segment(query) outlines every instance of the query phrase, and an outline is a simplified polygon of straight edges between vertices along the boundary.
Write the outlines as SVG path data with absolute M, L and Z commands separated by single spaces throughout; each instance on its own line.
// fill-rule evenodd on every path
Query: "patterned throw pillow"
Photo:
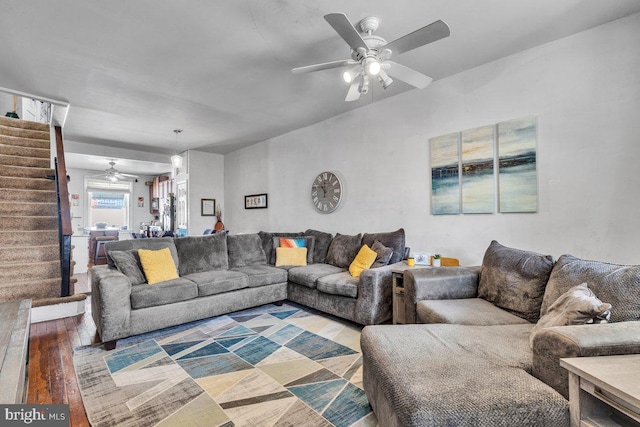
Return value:
M 306 247 L 306 240 L 303 238 L 279 238 L 279 247 L 290 248 L 301 248 Z
M 313 257 L 314 251 L 315 237 L 311 236 L 289 237 L 273 236 L 273 248 L 272 257 L 270 263 L 275 265 L 276 261 L 276 251 L 278 247 L 291 248 L 300 248 L 304 247 L 307 248 L 306 263 L 311 265 L 314 261 Z

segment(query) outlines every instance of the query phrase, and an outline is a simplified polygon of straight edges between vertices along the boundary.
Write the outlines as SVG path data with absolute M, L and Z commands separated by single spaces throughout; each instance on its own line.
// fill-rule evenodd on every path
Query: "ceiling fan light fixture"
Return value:
M 383 89 L 387 89 L 393 82 L 393 79 L 383 70 L 382 69 L 377 77 L 379 81 L 382 85 Z
M 362 66 L 359 64 L 345 71 L 342 75 L 344 81 L 349 84 L 353 82 L 358 76 L 362 74 Z
M 368 57 L 363 61 L 363 65 L 366 73 L 371 76 L 377 76 L 380 72 L 382 68 L 380 64 L 376 59 L 372 57 Z
M 369 90 L 370 80 L 369 76 L 365 75 L 362 77 L 362 81 L 358 89 L 358 90 L 360 93 L 361 94 L 367 94 Z

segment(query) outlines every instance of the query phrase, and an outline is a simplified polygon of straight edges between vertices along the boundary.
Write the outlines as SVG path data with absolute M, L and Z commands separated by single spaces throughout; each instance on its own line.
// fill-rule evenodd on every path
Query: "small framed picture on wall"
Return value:
M 268 207 L 268 197 L 266 193 L 265 194 L 249 195 L 245 196 L 245 209 L 264 209 Z
M 201 216 L 215 216 L 215 199 L 201 199 Z

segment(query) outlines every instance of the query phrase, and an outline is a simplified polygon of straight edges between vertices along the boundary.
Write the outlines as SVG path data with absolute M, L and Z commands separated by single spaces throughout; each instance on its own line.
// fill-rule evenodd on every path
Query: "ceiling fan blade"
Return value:
M 384 46 L 386 48 L 391 50 L 395 54 L 400 54 L 422 46 L 439 40 L 448 37 L 450 34 L 449 26 L 441 20 L 439 20 L 430 24 L 391 42 Z
M 402 65 L 391 61 L 386 61 L 391 66 L 387 71 L 388 74 L 413 86 L 417 88 L 422 89 L 426 87 L 431 83 L 433 79 L 408 67 Z
M 291 70 L 293 74 L 299 74 L 306 73 L 328 69 L 337 68 L 344 66 L 354 65 L 358 63 L 352 60 L 351 60 L 339 60 L 341 61 L 336 61 L 305 66 L 294 68 Z
M 355 101 L 359 99 L 360 95 L 359 86 L 359 82 L 356 80 L 351 84 L 346 97 L 345 100 L 347 102 Z
M 369 49 L 365 42 L 360 35 L 360 34 L 349 20 L 345 14 L 341 13 L 332 13 L 324 16 L 325 19 L 334 29 L 347 43 L 355 52 L 359 48 L 364 48 L 367 52 Z
M 133 178 L 138 178 L 138 176 L 137 175 L 122 173 L 118 172 L 113 175 L 116 176 L 116 178 L 122 179 Z

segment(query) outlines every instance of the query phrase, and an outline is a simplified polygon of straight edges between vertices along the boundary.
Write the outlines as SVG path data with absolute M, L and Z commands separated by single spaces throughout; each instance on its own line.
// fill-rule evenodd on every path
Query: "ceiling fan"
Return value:
M 124 181 L 134 179 L 139 177 L 136 175 L 122 173 L 115 169 L 115 160 L 112 159 L 109 163 L 110 167 L 103 172 L 99 174 L 93 175 L 93 177 L 100 177 L 104 179 L 113 183 L 120 181 Z
M 326 20 L 351 48 L 351 59 L 335 61 L 294 68 L 291 72 L 298 74 L 342 67 L 346 68 L 342 78 L 350 85 L 345 101 L 354 101 L 360 98 L 360 94 L 367 94 L 372 80 L 378 80 L 385 90 L 393 83 L 393 77 L 421 89 L 431 84 L 432 78 L 407 67 L 390 60 L 392 54 L 400 54 L 447 37 L 451 34 L 449 27 L 445 22 L 439 20 L 388 43 L 384 38 L 372 34 L 379 28 L 379 19 L 375 17 L 367 17 L 361 20 L 358 25 L 361 31 L 362 35 L 343 13 L 332 13 L 324 16 Z

